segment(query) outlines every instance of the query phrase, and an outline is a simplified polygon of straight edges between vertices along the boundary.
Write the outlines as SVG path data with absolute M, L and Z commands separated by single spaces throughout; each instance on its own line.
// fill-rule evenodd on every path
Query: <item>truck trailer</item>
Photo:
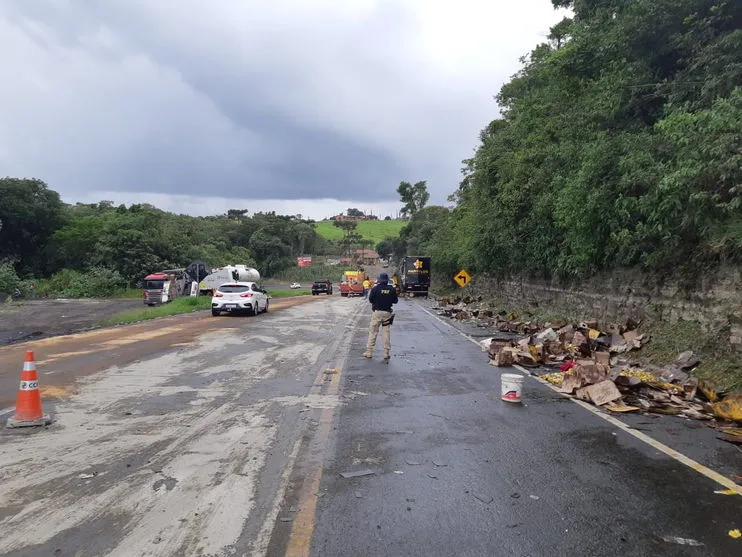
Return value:
M 431 279 L 431 258 L 427 256 L 406 256 L 402 262 L 401 275 L 401 292 L 411 296 L 423 296 L 427 298 Z
M 216 290 L 219 286 L 228 282 L 259 282 L 261 277 L 257 269 L 241 265 L 229 265 L 224 267 L 215 269 L 199 283 L 199 289 L 201 294 L 209 294 Z

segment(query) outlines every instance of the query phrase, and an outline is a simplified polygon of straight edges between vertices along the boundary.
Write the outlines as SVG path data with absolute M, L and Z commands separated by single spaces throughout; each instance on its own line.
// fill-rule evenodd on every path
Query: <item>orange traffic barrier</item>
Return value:
M 11 428 L 18 427 L 39 426 L 51 423 L 49 417 L 43 414 L 39 389 L 37 371 L 33 351 L 27 350 L 26 354 L 18 392 L 15 413 L 7 422 L 7 427 Z

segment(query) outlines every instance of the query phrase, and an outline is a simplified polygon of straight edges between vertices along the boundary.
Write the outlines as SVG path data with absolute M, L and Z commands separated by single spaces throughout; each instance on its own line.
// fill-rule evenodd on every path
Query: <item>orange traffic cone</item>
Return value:
M 7 427 L 11 428 L 47 425 L 51 423 L 50 418 L 42 413 L 41 398 L 38 386 L 38 379 L 33 351 L 26 351 L 26 353 L 24 365 L 20 380 L 20 384 L 17 396 L 15 415 L 7 420 Z

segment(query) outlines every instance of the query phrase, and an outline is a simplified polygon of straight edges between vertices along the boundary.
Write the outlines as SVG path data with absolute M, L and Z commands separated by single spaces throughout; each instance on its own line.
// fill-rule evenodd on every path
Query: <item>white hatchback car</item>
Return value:
M 217 316 L 223 312 L 235 313 L 244 312 L 254 315 L 259 313 L 268 311 L 269 303 L 269 297 L 266 290 L 254 282 L 231 282 L 220 285 L 214 293 L 212 300 L 212 315 Z

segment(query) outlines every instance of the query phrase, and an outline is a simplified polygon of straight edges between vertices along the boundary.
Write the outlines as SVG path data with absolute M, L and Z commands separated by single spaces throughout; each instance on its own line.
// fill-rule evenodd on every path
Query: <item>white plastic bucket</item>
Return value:
M 508 402 L 521 403 L 521 393 L 524 376 L 516 374 L 503 373 L 501 376 L 501 399 Z

